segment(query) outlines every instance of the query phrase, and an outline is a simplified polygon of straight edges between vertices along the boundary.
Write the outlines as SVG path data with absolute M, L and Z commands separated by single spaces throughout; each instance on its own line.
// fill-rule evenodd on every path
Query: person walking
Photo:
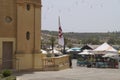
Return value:
M 70 54 L 69 57 L 69 67 L 72 68 L 72 59 Z

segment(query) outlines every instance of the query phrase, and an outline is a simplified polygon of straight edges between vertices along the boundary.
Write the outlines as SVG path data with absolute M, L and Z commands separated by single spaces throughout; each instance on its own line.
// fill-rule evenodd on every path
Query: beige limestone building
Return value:
M 40 35 L 41 25 L 41 0 L 0 0 L 0 69 L 14 69 L 19 70 L 34 69 L 41 70 L 42 68 L 42 61 L 40 61 L 42 57 L 41 53 L 40 52 L 40 43 L 41 43 L 40 39 L 41 33 Z

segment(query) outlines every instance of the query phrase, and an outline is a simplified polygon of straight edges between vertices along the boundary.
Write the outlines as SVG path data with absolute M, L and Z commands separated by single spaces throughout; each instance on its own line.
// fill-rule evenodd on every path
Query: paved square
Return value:
M 78 67 L 76 65 L 76 60 L 73 60 L 73 68 L 71 69 L 67 69 L 59 71 L 53 71 L 37 72 L 25 73 L 24 75 L 24 73 L 21 75 L 17 76 L 18 79 L 16 80 L 120 80 L 120 69 L 113 69 L 105 68 L 107 69 L 103 68 L 94 68 Z

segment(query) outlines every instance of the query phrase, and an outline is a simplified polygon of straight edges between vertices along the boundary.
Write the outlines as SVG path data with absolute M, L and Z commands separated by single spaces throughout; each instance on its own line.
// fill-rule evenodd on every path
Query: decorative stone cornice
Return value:
M 22 4 L 26 3 L 33 4 L 37 6 L 41 6 L 42 8 L 41 1 L 42 0 L 17 0 L 17 4 Z

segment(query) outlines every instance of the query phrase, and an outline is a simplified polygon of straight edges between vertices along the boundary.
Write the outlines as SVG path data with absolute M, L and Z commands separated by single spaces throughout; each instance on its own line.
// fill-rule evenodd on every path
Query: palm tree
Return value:
M 54 50 L 55 38 L 52 36 L 50 39 L 51 47 L 52 45 L 52 50 Z
M 66 52 L 65 48 L 67 44 L 68 39 L 66 38 L 64 38 L 64 44 L 63 49 L 63 53 L 66 54 Z

